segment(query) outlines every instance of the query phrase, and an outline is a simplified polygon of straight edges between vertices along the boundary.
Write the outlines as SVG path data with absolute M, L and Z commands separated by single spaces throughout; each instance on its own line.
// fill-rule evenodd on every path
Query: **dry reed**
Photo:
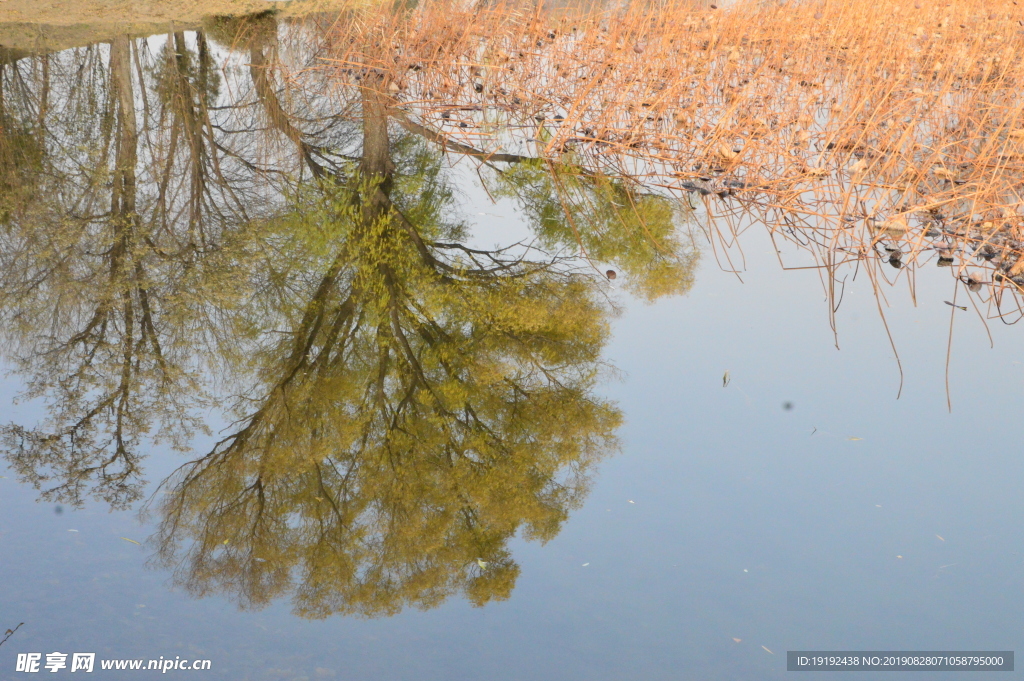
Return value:
M 996 317 L 1008 319 L 1002 295 L 1009 290 L 1014 315 L 1022 312 L 1016 294 L 1024 289 L 1022 172 L 1024 168 L 1024 100 L 1019 93 L 1024 80 L 1024 7 L 982 0 L 941 3 L 906 0 L 832 0 L 798 3 L 740 2 L 726 8 L 686 1 L 611 10 L 544 11 L 507 4 L 478 8 L 431 2 L 411 11 L 352 10 L 329 26 L 323 64 L 338 81 L 365 87 L 369 79 L 390 91 L 398 109 L 440 138 L 483 155 L 526 155 L 622 177 L 670 192 L 704 196 L 719 244 L 730 245 L 742 225 L 760 221 L 811 249 L 827 274 L 831 292 L 839 263 L 866 259 L 900 268 L 932 259 L 949 266 L 973 294 L 985 287 Z

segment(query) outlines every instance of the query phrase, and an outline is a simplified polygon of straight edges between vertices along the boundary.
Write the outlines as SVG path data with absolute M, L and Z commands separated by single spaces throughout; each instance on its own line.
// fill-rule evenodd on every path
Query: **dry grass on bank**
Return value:
M 25 23 L 64 26 L 120 23 L 129 25 L 171 21 L 186 23 L 197 23 L 207 15 L 243 15 L 257 13 L 274 7 L 286 16 L 302 16 L 314 12 L 336 9 L 341 3 L 334 0 L 293 0 L 281 2 L 269 2 L 265 0 L 3 0 L 0 4 L 0 23 Z
M 0 48 L 30 52 L 56 51 L 108 40 L 122 35 L 143 36 L 174 30 L 189 30 L 199 27 L 204 18 L 211 16 L 236 16 L 249 15 L 273 9 L 283 18 L 302 17 L 321 12 L 338 10 L 339 6 L 353 4 L 346 0 L 291 0 L 283 2 L 269 2 L 265 0 L 0 0 Z
M 956 267 L 957 275 L 973 292 L 988 282 L 999 292 L 1023 290 L 1024 174 L 1024 6 L 985 0 L 940 3 L 921 0 L 833 0 L 799 3 L 741 1 L 726 9 L 682 1 L 617 11 L 545 12 L 508 5 L 468 10 L 449 3 L 425 3 L 407 15 L 386 11 L 346 13 L 329 31 L 333 49 L 327 62 L 341 79 L 357 85 L 366 74 L 376 74 L 401 106 L 450 139 L 489 152 L 526 148 L 534 155 L 574 162 L 680 193 L 695 192 L 706 197 L 709 213 L 744 215 L 799 236 L 831 267 L 846 254 L 853 259 L 880 252 L 895 267 L 928 257 Z M 717 220 L 720 231 L 743 221 Z

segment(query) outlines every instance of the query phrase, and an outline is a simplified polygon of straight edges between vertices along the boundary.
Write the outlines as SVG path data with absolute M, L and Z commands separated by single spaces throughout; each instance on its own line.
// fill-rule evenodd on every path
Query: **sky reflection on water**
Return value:
M 847 300 L 846 314 L 862 316 L 840 353 L 830 348 L 818 290 L 765 260 L 752 266 L 745 286 L 713 268 L 703 268 L 691 296 L 650 306 L 635 304 L 616 323 L 610 355 L 627 377 L 606 387 L 628 417 L 622 432 L 623 453 L 605 463 L 587 503 L 548 545 L 512 545 L 523 574 L 510 601 L 476 609 L 456 600 L 427 613 L 409 612 L 384 620 L 333 619 L 313 623 L 292 617 L 281 602 L 258 612 L 240 612 L 219 597 L 196 601 L 167 588 L 167 573 L 144 569 L 147 551 L 118 539 L 146 535 L 128 512 L 109 514 L 99 506 L 57 515 L 9 478 L 3 481 L 5 526 L 5 584 L 3 611 L 28 622 L 12 649 L 105 650 L 110 656 L 193 654 L 211 658 L 226 678 L 315 678 L 316 668 L 333 669 L 338 678 L 465 678 L 499 672 L 500 678 L 545 678 L 554 668 L 568 678 L 782 677 L 785 649 L 960 648 L 1014 649 L 1020 625 L 1021 500 L 1015 486 L 1022 466 L 1009 428 L 1020 387 L 1010 328 L 994 349 L 954 362 L 955 412 L 945 413 L 940 369 L 944 352 L 931 331 L 945 316 L 906 306 L 908 345 L 935 348 L 909 363 L 907 393 L 896 402 L 891 361 L 873 320 L 871 298 Z M 722 367 L 730 367 L 732 382 L 721 388 Z M 153 477 L 169 455 L 152 457 Z
M 993 350 L 980 323 L 941 302 L 952 284 L 946 271 L 933 267 L 917 270 L 918 305 L 904 291 L 889 290 L 887 317 L 905 371 L 903 391 L 873 292 L 862 278 L 848 288 L 838 315 L 839 351 L 828 323 L 828 306 L 817 275 L 811 270 L 782 271 L 766 233 L 752 228 L 742 238 L 747 263 L 742 280 L 718 268 L 705 243 L 689 292 L 648 303 L 616 289 L 622 315 L 610 316 L 611 334 L 601 357 L 621 374 L 592 388 L 593 403 L 612 405 L 624 416 L 618 453 L 600 461 L 590 493 L 545 543 L 514 538 L 506 545 L 520 572 L 509 597 L 475 609 L 459 594 L 423 612 L 408 607 L 395 617 L 303 619 L 284 596 L 257 610 L 238 610 L 231 588 L 193 599 L 153 559 L 158 511 L 140 523 L 136 509 L 112 511 L 94 499 L 79 509 L 36 501 L 37 493 L 8 471 L 0 482 L 1 625 L 27 624 L 0 650 L 0 664 L 12 666 L 15 652 L 92 651 L 103 657 L 197 657 L 213 659 L 212 679 L 444 679 L 783 678 L 786 649 L 1013 649 L 1021 634 L 1022 504 L 1017 484 L 1023 469 L 1014 426 L 1024 387 L 1015 328 L 992 324 Z M 472 169 L 462 163 L 448 178 L 468 202 L 461 212 L 480 227 L 466 244 L 484 248 L 531 234 L 536 225 L 515 212 L 514 197 L 491 204 Z M 146 494 L 186 459 L 164 446 L 145 446 Z M 12 404 L 20 376 L 12 373 L 2 385 L 3 421 L 29 425 L 43 416 L 39 403 Z M 949 374 L 953 411 L 947 412 L 944 370 L 950 314 L 958 315 Z M 207 452 L 221 436 L 195 438 L 194 452 Z M 602 296 L 609 284 L 591 277 L 587 295 Z

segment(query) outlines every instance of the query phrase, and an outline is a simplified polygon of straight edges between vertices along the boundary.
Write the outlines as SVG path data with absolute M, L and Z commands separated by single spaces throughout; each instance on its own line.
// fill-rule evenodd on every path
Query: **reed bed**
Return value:
M 727 249 L 743 227 L 761 222 L 812 250 L 826 274 L 824 282 L 833 292 L 836 267 L 845 262 L 869 260 L 899 268 L 932 260 L 947 266 L 972 294 L 985 290 L 991 316 L 1014 322 L 1023 312 L 1017 293 L 1024 291 L 1024 118 L 1024 62 L 1024 6 L 981 0 L 948 3 L 907 0 L 832 0 L 784 3 L 741 1 L 727 7 L 684 1 L 623 8 L 547 11 L 504 4 L 487 7 L 430 2 L 412 11 L 350 11 L 327 29 L 323 64 L 339 82 L 386 89 L 402 112 L 445 141 L 493 158 L 531 157 L 622 177 L 675 194 L 702 197 L 713 222 L 713 240 Z

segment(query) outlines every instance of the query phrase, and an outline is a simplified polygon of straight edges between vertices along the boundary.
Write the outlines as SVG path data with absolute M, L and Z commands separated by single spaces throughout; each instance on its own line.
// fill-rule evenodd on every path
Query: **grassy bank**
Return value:
M 58 50 L 106 40 L 115 35 L 148 35 L 167 31 L 171 28 L 183 30 L 199 27 L 204 17 L 215 15 L 230 15 L 237 16 L 262 12 L 270 8 L 277 10 L 282 17 L 297 17 L 335 9 L 343 3 L 334 0 L 293 0 L 282 2 L 263 0 L 4 0 L 0 5 L 0 47 L 16 50 Z

